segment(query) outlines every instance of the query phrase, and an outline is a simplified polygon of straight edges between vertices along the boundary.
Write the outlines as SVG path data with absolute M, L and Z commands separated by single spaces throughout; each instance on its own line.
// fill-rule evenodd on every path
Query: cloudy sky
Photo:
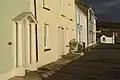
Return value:
M 92 7 L 95 12 L 97 17 L 98 17 L 98 22 L 107 22 L 105 21 L 109 22 L 111 21 L 114 22 L 120 22 L 120 0 L 83 0 L 85 3 Z

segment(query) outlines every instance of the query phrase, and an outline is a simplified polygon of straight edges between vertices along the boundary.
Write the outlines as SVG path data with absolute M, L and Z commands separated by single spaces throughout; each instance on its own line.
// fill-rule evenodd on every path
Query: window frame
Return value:
M 107 40 L 103 37 L 102 40 L 105 41 Z
M 49 38 L 48 33 L 49 33 L 48 28 L 49 28 L 49 24 L 44 23 L 44 48 L 48 48 L 49 44 L 48 42 Z
M 48 5 L 48 0 L 43 0 L 43 9 L 50 11 L 50 9 Z

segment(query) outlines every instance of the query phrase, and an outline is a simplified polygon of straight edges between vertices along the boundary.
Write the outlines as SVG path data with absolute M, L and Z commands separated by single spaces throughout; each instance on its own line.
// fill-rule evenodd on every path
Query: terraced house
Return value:
M 76 36 L 77 34 L 76 38 L 78 42 L 78 43 L 82 44 L 85 43 L 85 48 L 89 47 L 87 45 L 87 14 L 89 13 L 85 12 L 85 9 L 83 8 L 86 8 L 82 2 L 78 0 L 75 1 L 76 7 L 76 33 L 77 31 Z
M 46 0 L 15 0 L 9 1 L 3 0 L 0 4 L 1 6 L 5 6 L 0 8 L 1 10 L 1 16 L 0 14 L 1 19 L 0 19 L 2 23 L 1 22 L 0 32 L 1 32 L 0 36 L 2 37 L 0 40 L 0 64 L 1 62 L 0 71 L 0 79 L 5 80 L 6 80 L 14 76 L 24 76 L 26 70 L 34 71 L 38 69 L 37 68 L 61 58 L 62 55 L 66 55 L 68 53 L 69 49 L 68 44 L 69 40 L 70 40 L 76 37 L 75 34 L 76 34 L 75 19 L 75 7 L 74 0 L 68 0 L 70 1 L 62 0 L 52 0 L 54 1 Z
M 81 36 L 81 42 L 85 42 L 87 47 L 88 41 L 88 31 L 87 20 L 88 16 L 86 15 L 89 13 L 85 13 L 82 9 L 79 14 L 83 13 L 82 17 L 79 17 L 81 21 L 81 24 L 77 24 L 76 19 L 76 7 L 75 0 L 68 0 L 70 1 L 64 0 L 14 0 L 9 1 L 5 0 L 2 0 L 1 4 L 0 5 L 5 7 L 0 7 L 1 11 L 0 19 L 1 23 L 0 32 L 1 32 L 0 37 L 1 37 L 0 42 L 0 64 L 1 62 L 0 69 L 0 79 L 5 80 L 7 80 L 12 77 L 17 76 L 25 76 L 27 70 L 28 71 L 35 71 L 40 67 L 62 58 L 62 55 L 64 55 L 68 54 L 69 50 L 69 41 L 77 38 L 79 38 L 75 36 L 79 34 L 76 31 L 76 25 L 82 26 L 82 31 L 79 35 L 83 36 L 83 39 Z
M 77 32 L 76 36 L 77 34 L 76 38 L 78 42 L 78 43 L 82 44 L 85 43 L 85 48 L 89 47 L 95 44 L 96 44 L 96 19 L 97 19 L 94 13 L 94 12 L 91 7 L 88 6 L 81 1 L 79 0 L 75 0 L 76 8 L 76 34 Z

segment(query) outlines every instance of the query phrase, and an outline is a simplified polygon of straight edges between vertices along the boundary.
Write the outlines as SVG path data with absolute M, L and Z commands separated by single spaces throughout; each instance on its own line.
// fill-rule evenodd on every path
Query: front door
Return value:
M 30 68 L 28 68 L 30 63 L 31 63 L 32 58 L 31 51 L 32 50 L 31 47 L 31 27 L 32 27 L 30 23 L 28 22 L 30 21 L 24 20 L 20 23 L 19 24 L 20 25 L 22 26 L 18 26 L 18 22 L 17 24 L 16 22 L 16 67 L 23 66 L 26 70 L 28 69 Z
M 63 54 L 64 56 L 64 28 L 60 27 L 58 27 L 58 54 L 59 52 L 58 56 L 59 60 Z

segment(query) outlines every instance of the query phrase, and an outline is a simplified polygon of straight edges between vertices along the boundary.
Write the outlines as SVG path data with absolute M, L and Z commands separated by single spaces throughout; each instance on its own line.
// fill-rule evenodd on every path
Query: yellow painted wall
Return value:
M 37 3 L 37 9 L 38 25 L 38 35 L 39 51 L 39 59 L 38 66 L 41 66 L 49 63 L 54 61 L 58 59 L 59 54 L 59 50 L 62 50 L 58 48 L 60 44 L 58 43 L 61 43 L 59 39 L 58 41 L 58 28 L 59 26 L 64 28 L 64 44 L 62 45 L 64 49 L 64 55 L 68 53 L 69 48 L 65 46 L 70 42 L 67 42 L 71 39 L 76 37 L 75 34 L 76 32 L 75 27 L 76 29 L 75 24 L 75 9 L 74 0 L 68 0 L 70 1 L 64 0 L 63 0 L 62 4 L 60 4 L 60 0 L 51 0 L 53 1 L 48 0 L 48 4 L 47 8 L 48 8 L 51 10 L 49 11 L 45 9 L 43 9 L 44 5 L 43 7 L 43 0 L 38 0 Z M 49 47 L 47 47 L 52 49 L 49 51 L 44 52 L 44 24 L 45 23 L 49 24 Z M 65 29 L 68 28 L 68 38 L 67 40 L 66 37 L 67 34 L 65 34 L 67 30 Z M 60 16 L 62 15 L 61 14 L 62 12 L 65 17 Z M 74 32 L 72 34 L 72 30 L 73 28 Z M 61 5 L 64 5 L 62 9 Z M 70 21 L 71 18 L 74 21 Z M 69 5 L 70 3 L 70 7 Z M 73 35 L 75 36 L 72 36 Z
M 0 5 L 1 6 L 0 9 L 1 10 L 0 17 L 0 22 L 1 22 L 0 26 L 1 24 L 0 29 L 0 38 L 1 36 L 0 41 L 0 65 L 1 63 L 0 68 L 0 74 L 6 74 L 6 73 L 11 71 L 13 69 L 14 63 L 13 64 L 14 57 L 12 53 L 12 49 L 13 45 L 10 45 L 8 45 L 8 42 L 13 42 L 11 43 L 14 44 L 14 42 L 12 41 L 13 35 L 12 36 L 13 32 L 12 33 L 13 29 L 13 24 L 12 19 L 17 16 L 20 12 L 25 12 L 30 11 L 29 5 L 30 6 L 28 1 L 26 0 L 10 0 L 12 1 L 5 0 L 1 0 Z

